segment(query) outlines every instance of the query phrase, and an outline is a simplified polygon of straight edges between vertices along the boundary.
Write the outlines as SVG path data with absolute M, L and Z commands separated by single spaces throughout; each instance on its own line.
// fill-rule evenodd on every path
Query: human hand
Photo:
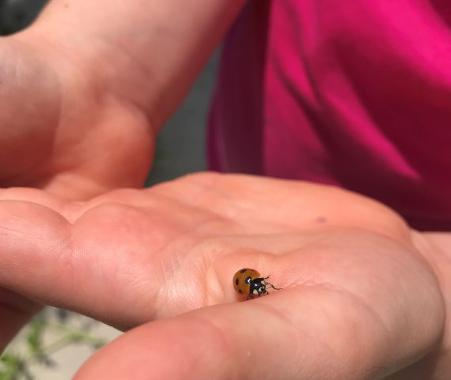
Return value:
M 395 213 L 375 202 L 335 188 L 304 183 L 239 176 L 202 174 L 163 184 L 147 190 L 119 190 L 98 197 L 88 202 L 67 202 L 36 190 L 13 189 L 0 192 L 0 249 L 0 286 L 41 302 L 73 309 L 122 328 L 138 326 L 93 356 L 78 374 L 78 379 L 118 378 L 211 379 L 374 379 L 393 374 L 393 379 L 446 379 L 451 373 L 446 349 L 449 339 L 444 317 L 449 307 L 442 299 L 451 293 L 441 271 L 446 271 L 446 257 L 429 236 L 411 232 Z M 233 274 L 242 267 L 252 267 L 271 277 L 271 282 L 284 289 L 261 298 L 239 303 L 231 282 Z
M 136 106 L 109 83 L 100 80 L 96 70 L 106 62 L 89 62 L 82 56 L 41 34 L 26 32 L 0 40 L 0 133 L 0 186 L 29 186 L 41 188 L 68 199 L 84 199 L 118 187 L 135 187 L 143 184 L 149 170 L 153 152 L 154 134 L 144 110 Z
M 245 0 L 167 0 L 148 3 L 136 2 L 113 2 L 106 0 L 51 0 L 36 22 L 23 32 L 0 40 L 0 185 L 39 187 L 66 199 L 79 200 L 88 198 L 118 187 L 141 187 L 149 171 L 154 149 L 155 134 L 182 101 L 201 68 L 244 4 Z

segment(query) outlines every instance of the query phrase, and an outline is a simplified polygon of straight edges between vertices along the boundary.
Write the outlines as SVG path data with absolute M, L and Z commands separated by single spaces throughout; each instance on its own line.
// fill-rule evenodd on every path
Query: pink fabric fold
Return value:
M 211 169 L 227 172 L 240 172 L 311 181 L 340 186 L 375 198 L 397 210 L 416 228 L 451 230 L 451 2 L 447 0 L 407 0 L 387 1 L 355 0 L 346 2 L 330 0 L 255 0 L 249 2 L 227 37 L 224 47 L 218 82 L 210 116 L 208 154 Z

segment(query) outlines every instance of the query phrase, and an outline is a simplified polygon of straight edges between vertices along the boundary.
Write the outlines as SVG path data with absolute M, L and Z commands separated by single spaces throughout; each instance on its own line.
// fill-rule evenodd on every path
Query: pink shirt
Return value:
M 451 229 L 451 0 L 407 0 L 385 1 L 363 0 L 342 1 L 334 0 L 254 0 L 249 2 L 230 32 L 225 44 L 217 88 L 210 119 L 209 148 L 210 168 L 221 171 L 252 173 L 277 177 L 299 179 L 341 186 L 377 199 L 397 210 L 414 226 L 421 229 Z

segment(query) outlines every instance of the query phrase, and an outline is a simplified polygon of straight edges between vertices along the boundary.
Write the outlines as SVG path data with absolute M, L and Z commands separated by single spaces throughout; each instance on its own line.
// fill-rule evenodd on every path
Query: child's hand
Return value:
M 143 184 L 148 173 L 153 152 L 154 134 L 145 114 L 122 97 L 112 92 L 96 75 L 96 62 L 85 63 L 77 54 L 42 36 L 26 32 L 17 36 L 0 39 L 0 182 L 1 186 L 29 186 L 41 188 L 68 199 L 83 199 L 118 187 L 139 186 Z
M 149 379 L 305 379 L 373 379 L 397 372 L 396 379 L 443 379 L 451 377 L 450 359 L 445 348 L 449 341 L 444 300 L 451 292 L 445 277 L 450 278 L 446 255 L 430 242 L 432 237 L 411 231 L 396 214 L 376 202 L 333 188 L 299 182 L 264 179 L 255 177 L 203 174 L 184 178 L 146 190 L 118 190 L 83 203 L 62 201 L 37 190 L 13 189 L 0 192 L 0 284 L 3 288 L 40 302 L 73 309 L 125 329 L 141 325 L 97 353 L 80 371 L 78 379 Z M 232 283 L 234 272 L 243 267 L 251 267 L 270 277 L 271 283 L 284 289 L 251 301 L 239 302 Z M 4 335 L 12 334 L 13 318 L 3 320 Z M 10 295 L 9 302 L 2 302 L 4 310 L 12 310 L 14 298 Z M 415 365 L 415 375 L 402 369 Z

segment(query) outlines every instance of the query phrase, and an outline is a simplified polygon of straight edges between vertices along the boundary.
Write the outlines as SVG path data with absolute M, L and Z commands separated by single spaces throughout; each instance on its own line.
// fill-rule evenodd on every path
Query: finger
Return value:
M 16 253 L 20 253 L 19 245 L 24 245 L 23 252 L 30 254 L 34 251 L 34 247 L 40 244 L 34 244 L 30 247 L 28 243 L 30 239 L 28 232 L 34 231 L 29 228 L 30 224 L 25 224 L 21 219 L 21 213 L 18 209 L 16 212 L 8 212 L 4 215 L 4 219 L 0 221 L 0 270 L 0 281 L 3 286 L 14 278 L 20 285 L 25 294 L 30 294 L 27 283 L 30 278 L 24 281 L 23 276 L 32 267 L 30 258 L 23 254 L 19 257 Z M 41 305 L 22 296 L 15 292 L 0 287 L 0 350 L 4 348 L 29 319 L 41 309 Z M 32 204 L 38 203 L 55 210 L 62 207 L 62 202 L 55 198 L 39 190 L 24 188 L 11 188 L 0 191 L 1 205 L 8 199 L 15 199 L 14 204 L 19 204 L 23 211 L 23 202 Z M 45 223 L 45 219 L 35 218 L 36 226 L 40 226 Z M 38 285 L 34 282 L 31 288 L 38 289 L 42 283 Z M 41 242 L 49 243 L 49 239 L 40 239 Z M 37 233 L 32 240 L 40 235 Z M 23 265 L 19 264 L 23 261 Z
M 156 308 L 155 301 L 163 282 L 162 259 L 154 254 L 165 241 L 162 237 L 166 230 L 171 230 L 172 226 L 166 228 L 159 215 L 147 217 L 140 209 L 114 204 L 100 206 L 91 210 L 78 218 L 76 223 L 71 224 L 59 213 L 49 208 L 31 202 L 17 201 L 0 201 L 0 286 L 43 303 L 74 310 L 111 324 L 119 328 L 128 328 L 149 320 L 154 316 Z M 195 298 L 201 302 L 202 296 L 198 291 Z
M 0 201 L 0 286 L 6 288 L 35 299 L 42 299 L 42 294 L 47 294 L 49 298 L 56 293 L 67 291 L 67 281 L 60 281 L 65 278 L 64 267 L 61 263 L 61 257 L 65 255 L 70 247 L 70 237 L 69 224 L 62 216 L 48 208 L 30 202 L 14 201 Z
M 119 294 L 112 291 L 114 280 L 109 277 L 105 279 L 102 271 L 107 269 L 98 267 L 98 261 L 93 252 L 81 252 L 75 247 L 72 225 L 60 214 L 49 208 L 31 202 L 17 201 L 0 201 L 0 287 L 7 289 L 42 303 L 71 309 L 93 316 L 98 316 L 107 322 L 109 314 L 120 315 L 121 320 L 133 319 L 127 311 L 119 312 L 124 307 L 111 297 L 112 293 Z
M 68 202 L 60 198 L 54 196 L 44 191 L 33 188 L 21 187 L 11 187 L 9 188 L 0 190 L 0 201 L 18 201 L 25 202 L 43 206 L 52 210 L 59 212 L 66 209 Z
M 306 287 L 287 290 L 248 302 L 227 304 L 201 309 L 170 319 L 146 324 L 127 333 L 94 355 L 81 369 L 75 378 L 80 380 L 132 378 L 138 380 L 143 379 L 190 380 L 228 380 L 233 379 L 266 380 L 282 379 L 286 380 L 365 379 L 381 378 L 415 361 L 431 348 L 438 338 L 440 328 L 428 318 L 417 318 L 414 323 L 405 324 L 406 311 L 403 307 L 381 316 L 369 306 L 342 292 L 323 287 Z

